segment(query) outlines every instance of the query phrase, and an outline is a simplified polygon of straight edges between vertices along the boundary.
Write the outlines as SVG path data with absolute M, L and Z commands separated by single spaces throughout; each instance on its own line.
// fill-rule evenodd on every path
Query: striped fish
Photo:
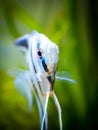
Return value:
M 59 50 L 57 45 L 51 41 L 43 34 L 38 33 L 37 31 L 33 31 L 32 33 L 24 35 L 16 40 L 15 44 L 24 51 L 26 55 L 26 59 L 29 70 L 21 70 L 21 69 L 17 71 L 16 76 L 15 84 L 17 89 L 22 93 L 26 93 L 25 94 L 28 100 L 29 108 L 31 111 L 32 107 L 32 90 L 36 97 L 38 107 L 39 111 L 40 117 L 41 130 L 46 130 L 48 129 L 47 116 L 47 108 L 49 96 L 51 96 L 53 99 L 58 111 L 59 122 L 60 126 L 60 130 L 62 130 L 62 123 L 61 108 L 58 100 L 53 90 L 55 89 L 53 89 L 55 78 L 62 80 L 69 80 L 72 82 L 74 82 L 74 80 L 67 78 L 61 77 L 61 74 L 59 75 L 56 74 L 58 59 Z

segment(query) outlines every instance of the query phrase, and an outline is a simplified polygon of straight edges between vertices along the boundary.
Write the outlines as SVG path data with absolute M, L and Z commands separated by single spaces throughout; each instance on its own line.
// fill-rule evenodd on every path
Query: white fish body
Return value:
M 23 36 L 16 40 L 15 44 L 21 48 L 25 53 L 26 54 L 26 58 L 29 70 L 28 71 L 24 71 L 20 73 L 16 77 L 15 84 L 18 89 L 19 89 L 19 83 L 22 87 L 21 88 L 22 90 L 24 84 L 25 93 L 26 93 L 29 104 L 29 109 L 33 108 L 32 107 L 32 97 L 31 90 L 32 92 L 32 89 L 35 94 L 37 102 L 40 115 L 41 130 L 46 130 L 48 129 L 47 118 L 47 110 L 48 100 L 50 95 L 52 96 L 58 111 L 59 118 L 60 130 L 62 130 L 62 121 L 61 110 L 60 105 L 56 96 L 53 90 L 54 83 L 55 79 L 55 75 L 57 67 L 59 50 L 57 45 L 51 41 L 43 34 L 38 33 L 37 31 L 33 31 L 31 34 L 27 34 Z M 71 79 L 66 78 L 56 75 L 57 79 L 64 80 L 69 80 L 72 82 L 74 81 Z M 24 82 L 24 83 L 20 83 L 20 82 Z M 26 81 L 28 83 L 25 83 Z

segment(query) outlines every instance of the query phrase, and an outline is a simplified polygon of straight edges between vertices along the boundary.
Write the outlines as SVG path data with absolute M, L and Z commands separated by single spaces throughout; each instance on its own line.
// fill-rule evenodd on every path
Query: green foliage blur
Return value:
M 10 76 L 8 72 L 16 67 L 25 68 L 26 66 L 24 55 L 22 54 L 14 44 L 15 39 L 27 33 L 31 33 L 33 29 L 41 33 L 43 33 L 59 46 L 60 53 L 59 56 L 58 71 L 68 71 L 72 78 L 76 80 L 77 84 L 68 83 L 70 82 L 55 81 L 54 90 L 59 100 L 62 109 L 63 123 L 63 130 L 73 130 L 71 129 L 80 130 L 93 130 L 98 127 L 98 95 L 97 72 L 97 63 L 96 65 L 98 36 L 97 29 L 97 21 L 98 7 L 97 2 L 92 2 L 89 0 L 28 0 L 1 0 L 0 3 L 0 130 L 40 130 L 39 116 L 35 98 L 33 102 L 32 112 L 28 112 L 28 104 L 26 99 L 17 92 L 14 86 L 14 78 Z M 50 97 L 48 108 L 48 113 L 49 117 L 48 122 L 49 126 L 49 130 L 59 130 L 59 125 L 57 111 L 54 103 Z

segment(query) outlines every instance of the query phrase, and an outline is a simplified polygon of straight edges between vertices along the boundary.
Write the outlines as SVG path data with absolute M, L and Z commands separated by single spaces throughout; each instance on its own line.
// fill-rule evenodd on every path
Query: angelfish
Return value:
M 27 71 L 25 70 L 21 72 L 21 69 L 20 72 L 16 77 L 15 84 L 19 91 L 20 91 L 20 89 L 25 91 L 28 101 L 30 110 L 32 107 L 32 90 L 34 94 L 35 94 L 39 111 L 40 116 L 41 130 L 46 130 L 48 129 L 47 116 L 47 110 L 48 100 L 50 96 L 52 97 L 57 108 L 59 120 L 60 130 L 62 130 L 62 121 L 61 108 L 58 100 L 56 94 L 55 96 L 54 87 L 54 82 L 55 82 L 57 66 L 58 62 L 58 58 L 59 50 L 57 45 L 51 41 L 43 34 L 36 32 L 38 31 L 33 31 L 32 33 L 24 35 L 16 40 L 15 45 L 16 45 L 24 51 L 26 55 L 26 58 L 28 69 Z M 57 78 L 63 80 L 68 80 L 57 76 Z M 70 80 L 72 79 L 67 79 Z M 20 88 L 19 86 L 20 83 Z

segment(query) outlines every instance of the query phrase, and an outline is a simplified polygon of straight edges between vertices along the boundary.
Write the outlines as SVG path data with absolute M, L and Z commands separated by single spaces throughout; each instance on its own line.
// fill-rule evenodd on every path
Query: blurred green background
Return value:
M 9 75 L 7 71 L 14 69 L 15 67 L 19 67 L 23 68 L 26 67 L 24 56 L 15 46 L 14 43 L 15 39 L 27 33 L 30 33 L 33 29 L 43 33 L 47 36 L 58 45 L 60 50 L 58 67 L 58 71 L 65 71 L 69 72 L 72 78 L 76 80 L 77 84 L 72 84 L 72 83 L 56 81 L 55 83 L 54 90 L 58 98 L 61 105 L 62 110 L 63 122 L 63 130 L 73 130 L 71 129 L 80 130 L 93 130 L 98 127 L 98 96 L 97 71 L 97 61 L 96 63 L 98 45 L 97 47 L 98 38 L 97 27 L 98 2 L 88 0 L 30 0 L 0 0 L 0 130 L 40 130 L 38 111 L 35 98 L 33 103 L 32 112 L 28 112 L 28 104 L 26 99 L 19 94 L 16 90 L 14 86 L 14 78 Z M 49 119 L 48 122 L 49 126 L 49 130 L 59 130 L 59 125 L 57 111 L 55 106 L 51 98 L 50 98 L 48 106 Z

